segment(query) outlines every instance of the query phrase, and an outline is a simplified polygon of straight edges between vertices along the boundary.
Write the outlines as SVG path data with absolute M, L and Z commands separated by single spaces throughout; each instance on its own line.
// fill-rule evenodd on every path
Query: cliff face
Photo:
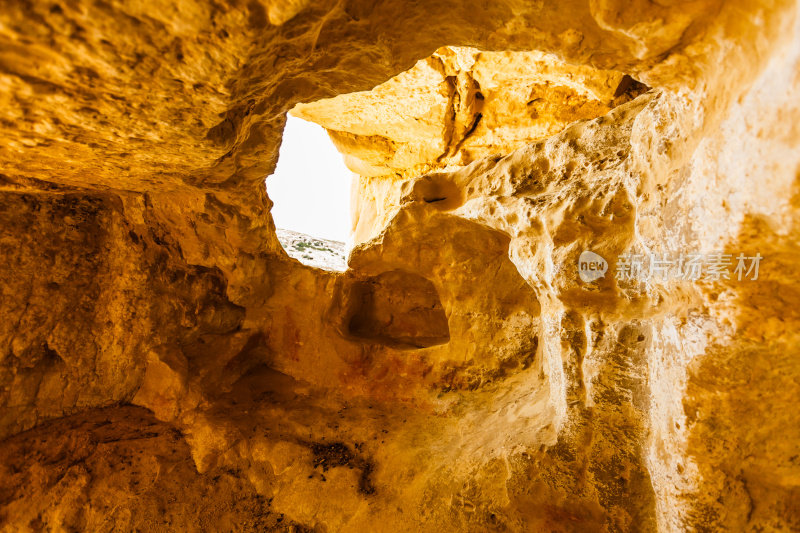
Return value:
M 9 3 L 0 11 L 0 292 L 0 525 L 6 530 L 582 531 L 790 531 L 800 529 L 800 358 L 798 336 L 800 129 L 800 22 L 792 2 L 391 2 L 77 2 Z M 288 110 L 324 126 L 359 178 L 354 211 L 354 246 L 343 274 L 305 267 L 283 253 L 272 223 L 263 179 L 273 170 Z M 704 253 L 705 269 L 698 280 L 648 268 L 638 280 L 625 265 L 653 254 L 662 260 Z M 605 259 L 607 272 L 593 281 L 582 280 L 578 261 L 587 250 Z M 713 278 L 714 252 L 730 255 L 729 277 Z M 738 254 L 762 258 L 758 273 L 736 271 Z

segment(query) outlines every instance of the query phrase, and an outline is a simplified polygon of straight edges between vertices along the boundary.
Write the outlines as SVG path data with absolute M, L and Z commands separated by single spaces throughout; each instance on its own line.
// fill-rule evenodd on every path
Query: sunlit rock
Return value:
M 800 172 L 800 18 L 792 2 L 365 2 L 77 2 L 9 2 L 0 12 L 0 444 L 0 527 L 9 531 L 85 530 L 204 531 L 800 531 L 800 354 L 798 188 Z M 315 268 L 290 258 L 279 243 L 263 181 L 274 167 L 287 111 L 324 125 L 357 178 L 352 243 L 343 272 Z M 603 276 L 582 280 L 579 259 L 597 256 L 607 265 Z

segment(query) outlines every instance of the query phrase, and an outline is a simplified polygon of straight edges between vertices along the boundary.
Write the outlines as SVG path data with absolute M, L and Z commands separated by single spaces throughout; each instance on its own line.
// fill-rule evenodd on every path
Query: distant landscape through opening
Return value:
M 350 198 L 353 175 L 344 164 L 342 156 L 333 145 L 325 129 L 316 124 L 288 115 L 276 170 L 266 181 L 267 192 L 274 204 L 271 211 L 281 243 L 289 255 L 309 265 L 332 270 L 345 270 L 345 243 L 348 239 L 351 228 L 350 213 Z

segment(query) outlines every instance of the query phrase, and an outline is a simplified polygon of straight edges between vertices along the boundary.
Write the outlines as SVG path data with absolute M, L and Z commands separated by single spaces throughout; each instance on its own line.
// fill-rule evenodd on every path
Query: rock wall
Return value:
M 797 312 L 800 106 L 800 22 L 793 2 L 435 2 L 78 2 L 8 2 L 0 12 L 0 265 L 0 526 L 3 530 L 572 531 L 800 531 L 800 424 L 794 407 L 800 394 Z M 325 125 L 360 179 L 354 216 L 355 243 L 344 274 L 313 269 L 288 258 L 276 238 L 263 181 L 274 167 L 286 111 Z M 758 279 L 618 279 L 623 254 L 715 253 L 763 255 Z M 594 282 L 582 281 L 576 265 L 586 249 L 608 260 L 608 273 Z

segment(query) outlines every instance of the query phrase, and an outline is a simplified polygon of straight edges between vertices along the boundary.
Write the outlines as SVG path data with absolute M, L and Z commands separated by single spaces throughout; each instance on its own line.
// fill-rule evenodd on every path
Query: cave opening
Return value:
M 266 179 L 267 192 L 273 203 L 271 214 L 277 229 L 278 239 L 288 255 L 307 265 L 327 270 L 342 271 L 346 269 L 347 243 L 351 229 L 350 214 L 350 205 L 352 173 L 343 163 L 342 156 L 334 146 L 324 128 L 316 124 L 288 114 L 275 172 Z
M 554 137 L 574 123 L 597 118 L 649 91 L 650 87 L 621 72 L 565 63 L 555 56 L 538 51 L 516 52 L 486 51 L 465 47 L 446 46 L 371 90 L 348 93 L 295 105 L 288 114 L 276 170 L 266 181 L 279 241 L 290 256 L 311 266 L 344 272 L 348 250 L 377 236 L 370 228 L 383 226 L 392 218 L 401 202 L 403 184 L 434 172 L 462 168 L 480 159 L 514 152 L 534 142 Z M 423 200 L 441 210 L 456 207 L 456 196 L 452 191 L 447 195 L 429 194 Z M 550 166 L 537 169 L 546 174 Z

